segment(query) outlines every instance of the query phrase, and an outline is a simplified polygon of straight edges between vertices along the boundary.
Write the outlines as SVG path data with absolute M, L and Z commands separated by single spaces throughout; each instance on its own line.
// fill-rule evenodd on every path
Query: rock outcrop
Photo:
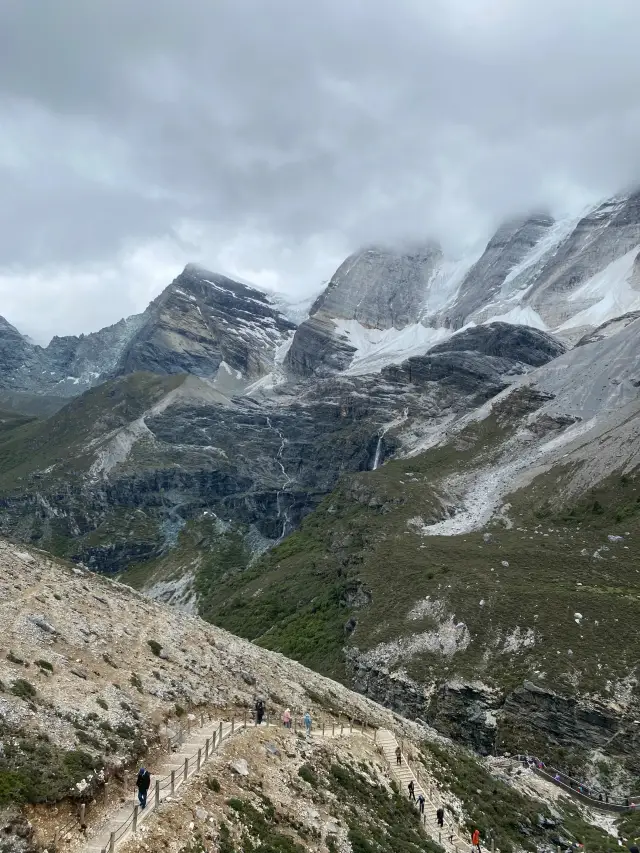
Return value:
M 441 249 L 433 244 L 402 252 L 380 247 L 367 248 L 349 257 L 337 270 L 326 289 L 312 306 L 309 319 L 302 323 L 296 333 L 285 362 L 294 375 L 306 377 L 345 370 L 356 350 L 343 340 L 333 320 L 355 321 L 365 328 L 384 329 L 400 329 L 417 322 L 421 314 L 430 281 L 442 256 Z
M 381 372 L 384 378 L 399 384 L 405 383 L 421 386 L 436 383 L 465 395 L 472 395 L 477 405 L 498 394 L 513 381 L 513 377 L 545 364 L 566 351 L 564 345 L 548 334 L 523 326 L 514 326 L 504 323 L 495 323 L 473 328 L 464 331 L 441 344 L 432 347 L 428 354 L 411 358 L 400 365 L 387 367 Z

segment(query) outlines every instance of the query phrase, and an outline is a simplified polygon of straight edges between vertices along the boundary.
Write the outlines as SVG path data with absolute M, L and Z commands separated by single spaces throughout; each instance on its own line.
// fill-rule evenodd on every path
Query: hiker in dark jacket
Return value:
M 260 697 L 256 703 L 255 709 L 256 715 L 256 719 L 257 725 L 261 725 L 264 716 L 265 710 L 264 702 Z
M 138 791 L 138 799 L 142 809 L 146 808 L 147 796 L 151 783 L 151 779 L 149 771 L 143 767 L 141 767 L 136 780 L 136 787 Z
M 424 796 L 421 792 L 418 797 L 418 802 L 419 812 L 422 816 L 424 814 L 425 800 Z
M 439 828 L 443 828 L 444 826 L 444 818 L 445 814 L 444 809 L 442 806 L 437 809 L 436 815 L 437 817 L 437 821 Z
M 415 801 L 415 794 L 414 783 L 412 779 L 408 784 L 409 798 L 410 800 Z
M 396 759 L 396 764 L 401 766 L 402 762 L 402 754 L 400 746 L 397 746 L 395 751 Z

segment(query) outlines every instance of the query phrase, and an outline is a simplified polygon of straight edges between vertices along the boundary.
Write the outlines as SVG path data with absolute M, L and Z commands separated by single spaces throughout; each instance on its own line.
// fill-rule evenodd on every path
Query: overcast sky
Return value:
M 640 181 L 640 0 L 182 0 L 0 0 L 0 313 L 35 338 L 94 330 L 144 307 L 190 260 L 298 296 L 317 290 L 347 253 L 367 241 L 436 237 L 454 255 L 483 239 L 498 220 L 518 211 L 546 207 L 559 214 Z

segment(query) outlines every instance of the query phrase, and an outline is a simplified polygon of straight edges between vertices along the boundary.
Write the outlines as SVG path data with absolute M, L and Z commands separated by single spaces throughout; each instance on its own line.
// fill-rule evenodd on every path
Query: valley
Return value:
M 20 548 L 35 548 L 120 591 L 127 585 L 173 609 L 176 619 L 203 620 L 250 641 L 256 655 L 283 654 L 362 697 L 412 721 L 482 757 L 528 752 L 582 778 L 597 790 L 626 793 L 640 786 L 636 763 L 640 732 L 633 724 L 639 689 L 640 511 L 640 194 L 602 202 L 576 220 L 556 222 L 542 213 L 503 224 L 478 256 L 453 259 L 432 243 L 408 247 L 365 247 L 344 262 L 302 320 L 284 300 L 190 264 L 144 312 L 96 333 L 35 346 L 5 319 L 0 328 L 0 534 Z

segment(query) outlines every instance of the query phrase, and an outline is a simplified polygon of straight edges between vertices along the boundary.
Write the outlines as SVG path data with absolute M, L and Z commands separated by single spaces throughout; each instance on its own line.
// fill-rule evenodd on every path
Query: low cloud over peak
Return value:
M 7 0 L 0 7 L 0 182 L 0 314 L 41 340 L 54 333 L 89 331 L 143 307 L 189 260 L 298 295 L 317 289 L 344 256 L 361 244 L 435 238 L 453 255 L 484 239 L 503 218 L 534 209 L 549 209 L 555 216 L 576 211 L 589 202 L 640 180 L 640 67 L 637 61 L 638 0 L 519 0 L 394 0 L 334 0 L 302 6 L 292 0 L 224 0 L 220 2 L 157 0 L 69 0 L 61 5 Z

